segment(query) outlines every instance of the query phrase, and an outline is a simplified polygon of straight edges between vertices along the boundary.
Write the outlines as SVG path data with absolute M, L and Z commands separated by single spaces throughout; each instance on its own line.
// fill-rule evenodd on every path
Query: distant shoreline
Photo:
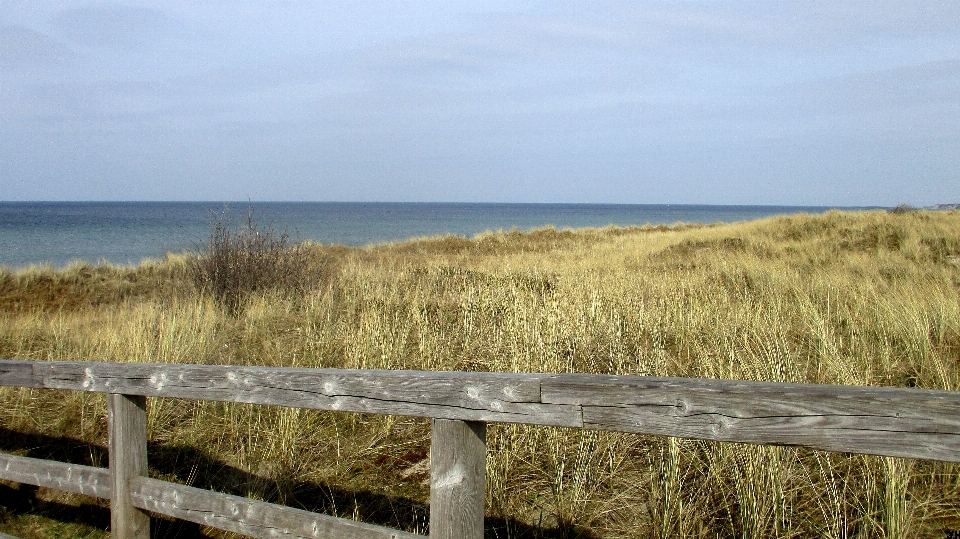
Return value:
M 268 202 L 243 201 L 232 202 L 0 202 L 0 265 L 23 267 L 35 264 L 62 266 L 78 259 L 90 263 L 137 264 L 143 260 L 196 249 L 205 242 L 211 223 L 226 210 L 236 225 L 245 222 L 248 208 L 253 208 L 256 221 L 277 231 L 287 231 L 292 239 L 356 247 L 400 241 L 418 237 L 448 235 L 469 237 L 488 231 L 517 229 L 526 230 L 548 226 L 571 228 L 673 224 L 678 222 L 707 223 L 747 221 L 780 214 L 821 213 L 833 209 L 852 211 L 878 208 L 834 208 L 818 206 L 750 206 L 506 203 Z

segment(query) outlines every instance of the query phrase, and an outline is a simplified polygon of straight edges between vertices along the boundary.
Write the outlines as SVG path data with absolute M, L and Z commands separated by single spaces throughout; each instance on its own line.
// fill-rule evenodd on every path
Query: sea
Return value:
M 451 235 L 470 237 L 483 232 L 514 229 L 525 230 L 548 226 L 571 228 L 657 224 L 735 222 L 785 214 L 825 212 L 829 207 L 775 206 L 458 203 L 268 202 L 0 202 L 0 265 L 13 269 L 42 264 L 60 267 L 75 261 L 135 265 L 148 258 L 163 258 L 168 252 L 201 251 L 213 224 L 218 220 L 244 226 L 250 214 L 259 227 L 286 234 L 293 240 L 309 240 L 320 243 L 366 246 L 428 236 Z

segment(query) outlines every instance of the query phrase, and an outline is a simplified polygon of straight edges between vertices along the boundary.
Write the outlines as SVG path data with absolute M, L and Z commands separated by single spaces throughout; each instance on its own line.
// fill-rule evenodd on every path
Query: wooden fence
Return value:
M 801 446 L 821 450 L 960 462 L 960 392 L 916 389 L 733 381 L 723 380 L 579 374 L 536 374 L 277 368 L 231 366 L 0 360 L 0 385 L 108 393 L 109 469 L 83 466 L 0 453 L 0 479 L 111 499 L 112 538 L 149 538 L 149 511 L 258 538 L 416 538 L 415 534 L 148 478 L 147 472 L 146 397 L 168 397 L 432 418 L 430 505 L 430 537 L 436 539 L 479 539 L 483 537 L 486 423 L 493 422 L 571 427 L 754 444 Z

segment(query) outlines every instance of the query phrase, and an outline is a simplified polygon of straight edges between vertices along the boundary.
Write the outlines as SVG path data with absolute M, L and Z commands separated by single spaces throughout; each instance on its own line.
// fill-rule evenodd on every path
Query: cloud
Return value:
M 758 97 L 755 115 L 740 114 L 740 118 L 754 117 L 768 134 L 777 133 L 782 137 L 872 141 L 911 141 L 911 145 L 923 141 L 949 140 L 960 141 L 960 60 L 943 60 L 874 71 L 821 78 L 775 88 Z
M 916 65 L 906 65 L 888 69 L 819 79 L 784 87 L 786 91 L 801 100 L 803 112 L 810 114 L 834 113 L 855 110 L 889 110 L 936 104 L 955 104 L 960 93 L 960 59 L 929 62 Z
M 180 21 L 159 11 L 143 7 L 116 6 L 79 7 L 61 11 L 54 16 L 53 23 L 60 36 L 66 40 L 80 45 L 118 49 L 147 47 L 163 41 L 183 36 L 186 28 Z
M 75 60 L 75 54 L 68 45 L 54 38 L 26 27 L 17 25 L 0 25 L 0 69 L 8 70 L 31 71 L 41 67 L 60 67 L 69 65 Z
M 23 18 L 0 12 L 0 61 L 9 75 L 0 89 L 0 117 L 6 147 L 0 145 L 0 162 L 17 164 L 25 177 L 82 175 L 104 189 L 86 196 L 137 196 L 137 177 L 151 178 L 158 197 L 251 196 L 357 199 L 589 200 L 838 203 L 877 202 L 884 185 L 868 185 L 866 175 L 889 179 L 914 168 L 928 187 L 957 161 L 948 155 L 960 142 L 960 2 L 908 1 L 651 1 L 481 4 L 262 2 L 89 4 L 78 0 L 68 8 L 19 3 Z M 114 195 L 114 183 L 129 194 Z M 895 150 L 905 140 L 911 150 Z
M 797 36 L 807 36 L 806 40 L 817 40 L 823 44 L 854 40 L 860 40 L 866 37 L 892 37 L 897 39 L 927 37 L 942 35 L 955 35 L 960 24 L 960 3 L 938 0 L 859 0 L 839 2 L 824 2 L 817 0 L 800 0 L 782 5 L 798 16 Z M 782 17 L 786 13 L 775 7 L 773 12 Z

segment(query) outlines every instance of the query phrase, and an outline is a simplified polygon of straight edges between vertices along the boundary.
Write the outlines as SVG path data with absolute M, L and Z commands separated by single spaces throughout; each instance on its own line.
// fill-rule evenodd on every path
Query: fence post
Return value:
M 482 539 L 484 531 L 486 432 L 486 422 L 433 419 L 430 458 L 431 478 L 430 501 L 430 539 Z
M 132 478 L 147 475 L 146 399 L 142 396 L 115 394 L 107 395 L 109 439 L 109 467 L 112 478 L 111 521 L 111 539 L 149 539 L 150 531 L 150 520 L 147 513 L 134 507 L 130 496 L 129 483 Z

